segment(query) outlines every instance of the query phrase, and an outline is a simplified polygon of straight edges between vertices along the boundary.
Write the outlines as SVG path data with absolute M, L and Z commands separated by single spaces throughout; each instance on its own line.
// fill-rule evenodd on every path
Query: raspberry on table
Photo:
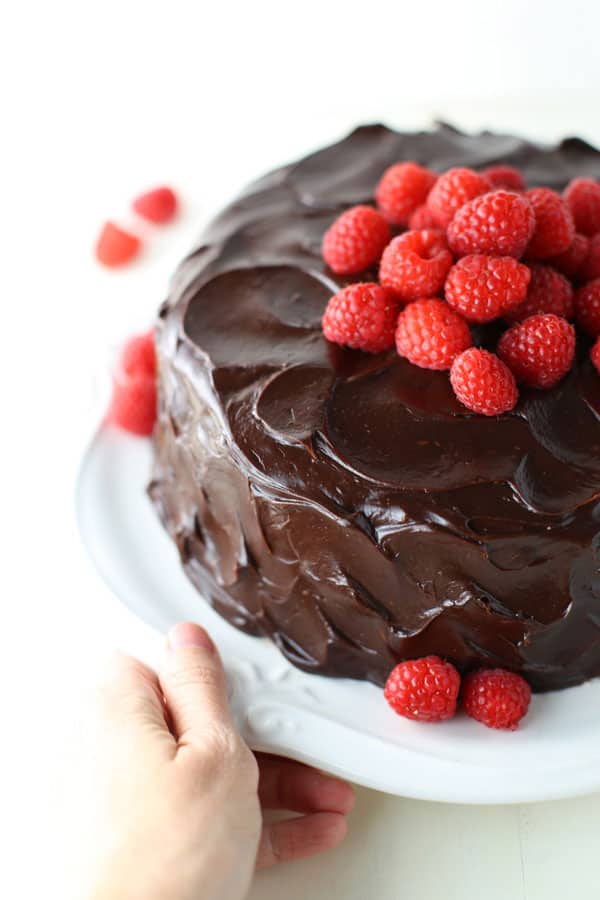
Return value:
M 113 376 L 113 392 L 107 419 L 125 430 L 140 436 L 148 436 L 152 433 L 156 417 L 157 402 L 156 363 L 153 332 L 133 337 L 122 348 Z
M 529 267 L 531 278 L 525 300 L 505 313 L 505 317 L 512 322 L 521 321 L 532 315 L 544 313 L 551 313 L 571 320 L 574 315 L 574 292 L 570 281 L 563 275 L 550 266 L 539 263 L 531 263 Z
M 515 408 L 518 398 L 518 391 L 514 376 L 508 367 L 494 354 L 483 349 L 472 347 L 461 354 L 454 360 L 450 372 L 450 380 L 457 399 L 466 407 L 476 413 L 488 416 L 498 416 Z
M 600 184 L 590 178 L 580 177 L 572 180 L 563 192 L 563 196 L 572 213 L 577 231 L 588 236 L 592 236 L 600 231 Z
M 402 226 L 407 224 L 410 216 L 420 205 L 424 204 L 427 197 L 437 178 L 436 174 L 413 161 L 396 163 L 385 171 L 376 188 L 375 197 L 377 206 L 387 221 L 392 225 Z
M 102 264 L 110 268 L 122 266 L 132 261 L 140 252 L 142 245 L 141 239 L 118 226 L 114 222 L 108 221 L 104 225 L 97 240 L 94 251 L 97 260 Z
M 167 186 L 162 186 L 146 192 L 135 198 L 132 204 L 134 211 L 143 218 L 155 224 L 165 224 L 173 219 L 177 212 L 178 202 L 177 197 L 173 189 Z
M 587 253 L 578 273 L 581 281 L 588 282 L 600 278 L 600 232 L 592 237 L 589 241 Z
M 564 275 L 571 279 L 578 277 L 580 270 L 585 263 L 589 252 L 590 244 L 590 238 L 577 232 L 570 247 L 562 253 L 547 260 L 548 263 Z
M 592 281 L 580 288 L 575 293 L 575 319 L 577 324 L 585 331 L 593 337 L 600 336 L 600 278 Z
M 429 656 L 419 659 L 404 661 L 395 666 L 388 678 L 384 690 L 384 697 L 395 712 L 408 719 L 424 722 L 438 722 L 450 719 L 455 715 L 461 680 L 458 672 L 452 664 L 444 661 L 437 656 Z
M 510 165 L 498 164 L 483 169 L 480 174 L 491 184 L 492 188 L 499 189 L 503 189 L 516 192 L 525 190 L 526 184 L 523 176 L 519 169 Z
M 411 303 L 403 309 L 398 318 L 395 338 L 398 353 L 419 367 L 437 370 L 449 369 L 455 357 L 472 345 L 472 337 L 466 321 L 443 301 L 436 298 L 421 298 Z
M 336 219 L 325 233 L 322 244 L 323 257 L 328 266 L 337 274 L 353 274 L 363 271 L 378 262 L 384 249 L 391 237 L 389 225 L 379 211 L 365 205 L 360 205 L 348 209 Z
M 468 168 L 452 168 L 439 176 L 427 199 L 427 204 L 438 227 L 446 229 L 458 210 L 464 206 L 467 202 L 491 190 L 491 184 L 483 175 Z
M 336 293 L 329 301 L 322 320 L 323 333 L 327 339 L 338 344 L 373 353 L 379 352 L 393 347 L 395 330 L 399 309 L 399 303 L 392 293 L 375 283 L 358 283 L 350 285 Z
M 451 250 L 458 256 L 480 253 L 496 256 L 507 256 L 522 257 L 534 231 L 535 217 L 532 206 L 524 196 L 513 192 L 498 190 L 476 198 L 463 206 L 456 214 L 448 228 L 448 242 Z
M 408 226 L 410 230 L 424 230 L 435 229 L 437 228 L 437 224 L 429 208 L 425 203 L 416 209 L 411 215 L 408 221 Z
M 568 372 L 572 367 L 575 355 L 576 341 L 575 329 L 566 319 L 552 314 L 532 315 L 522 322 L 517 323 L 503 333 L 498 343 L 497 352 L 501 360 L 509 367 L 517 381 L 531 387 L 547 389 L 557 384 Z
M 600 375 L 600 337 L 598 337 L 595 342 L 591 349 L 590 354 L 591 360 L 594 366 Z
M 526 250 L 526 256 L 531 259 L 545 259 L 562 253 L 569 249 L 575 237 L 575 225 L 569 208 L 561 196 L 556 192 L 548 188 L 540 187 L 527 191 L 524 196 L 529 200 L 535 215 L 535 226 L 533 234 Z
M 393 239 L 384 250 L 381 260 L 379 272 L 379 279 L 382 285 L 393 291 L 404 303 L 423 296 L 432 296 L 442 289 L 445 280 L 453 261 L 452 255 L 448 249 L 445 237 L 441 231 L 433 230 L 409 231 Z
M 445 283 L 445 297 L 448 304 L 464 316 L 468 321 L 484 323 L 499 317 L 524 300 L 531 276 L 530 269 L 512 257 L 494 257 L 483 255 L 469 255 L 459 260 L 450 271 Z
M 531 698 L 531 688 L 523 677 L 515 673 L 500 669 L 485 669 L 469 673 L 463 680 L 461 697 L 463 706 L 468 715 L 490 728 L 505 730 L 515 730 L 528 710 Z

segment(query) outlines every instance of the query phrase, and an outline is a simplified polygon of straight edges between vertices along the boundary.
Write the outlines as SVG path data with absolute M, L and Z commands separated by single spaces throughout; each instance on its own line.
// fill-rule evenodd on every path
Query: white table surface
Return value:
M 100 582 L 80 545 L 73 515 L 73 492 L 78 461 L 96 419 L 110 353 L 125 333 L 146 326 L 164 295 L 169 274 L 206 217 L 250 178 L 337 136 L 357 122 L 382 118 L 404 127 L 423 126 L 437 114 L 466 127 L 514 128 L 544 138 L 575 131 L 600 142 L 597 88 L 600 82 L 600 58 L 594 50 L 599 17 L 584 0 L 573 0 L 565 20 L 564 4 L 507 2 L 482 6 L 473 0 L 397 9 L 398 22 L 390 22 L 390 4 L 370 2 L 368 15 L 383 22 L 364 49 L 362 20 L 349 15 L 348 3 L 306 4 L 301 16 L 285 22 L 280 3 L 218 4 L 208 13 L 203 4 L 122 2 L 58 3 L 14 4 L 2 33 L 4 157 L 0 223 L 2 234 L 2 496 L 1 500 L 3 635 L 0 669 L 3 691 L 0 797 L 6 837 L 0 892 L 7 897 L 66 897 L 64 884 L 74 863 L 70 836 L 77 827 L 70 800 L 82 744 L 89 690 L 113 646 L 153 659 L 158 644 Z M 543 900 L 597 896 L 597 848 L 600 843 L 600 797 L 517 807 L 466 807 L 404 801 L 360 789 L 346 844 L 328 855 L 260 874 L 251 892 L 252 900 L 311 898 L 447 900 Z M 142 187 L 165 181 L 180 187 L 186 210 L 176 227 L 150 233 L 146 257 L 125 273 L 105 273 L 92 264 L 90 250 L 98 225 L 105 217 L 126 215 L 128 197 Z M 468 65 L 458 62 L 447 33 L 458 25 L 470 52 Z M 427 49 L 405 35 L 419 35 L 431 19 L 438 25 L 427 33 Z M 489 18 L 501 9 L 490 44 Z M 351 61 L 360 45 L 360 67 Z M 547 30 L 539 33 L 542 8 Z

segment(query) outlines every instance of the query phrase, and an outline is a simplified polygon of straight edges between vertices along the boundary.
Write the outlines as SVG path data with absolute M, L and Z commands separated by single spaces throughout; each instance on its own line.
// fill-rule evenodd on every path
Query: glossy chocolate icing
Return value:
M 379 125 L 360 128 L 341 142 L 271 174 L 251 186 L 211 224 L 198 247 L 180 266 L 159 323 L 160 411 L 155 437 L 155 469 L 150 491 L 192 582 L 231 623 L 253 633 L 269 635 L 292 662 L 311 672 L 383 682 L 398 659 L 435 653 L 452 660 L 460 669 L 498 665 L 522 671 L 537 691 L 568 686 L 600 673 L 600 380 L 590 365 L 584 344 L 573 372 L 552 392 L 524 391 L 513 413 L 492 419 L 470 414 L 455 400 L 446 374 L 417 369 L 391 351 L 374 356 L 330 345 L 321 334 L 320 319 L 329 296 L 344 282 L 325 268 L 320 255 L 321 236 L 340 210 L 353 203 L 372 202 L 374 187 L 383 170 L 396 160 L 415 159 L 440 171 L 456 164 L 479 168 L 500 161 L 520 166 L 529 183 L 561 188 L 574 175 L 600 176 L 600 153 L 577 138 L 546 149 L 514 137 L 489 134 L 467 136 L 443 125 L 428 133 L 400 134 Z M 494 328 L 476 334 L 479 343 L 494 345 Z

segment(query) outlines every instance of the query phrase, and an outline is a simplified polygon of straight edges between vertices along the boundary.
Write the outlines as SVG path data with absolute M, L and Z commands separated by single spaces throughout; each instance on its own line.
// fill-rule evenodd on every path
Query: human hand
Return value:
M 141 662 L 122 656 L 103 697 L 102 732 L 98 754 L 104 804 L 99 816 L 100 830 L 95 836 L 97 865 L 90 896 L 95 900 L 238 900 L 246 895 L 254 869 L 314 854 L 335 846 L 346 836 L 346 816 L 355 800 L 351 786 L 298 763 L 268 755 L 252 753 L 235 730 L 228 707 L 225 678 L 217 650 L 203 628 L 189 623 L 176 626 L 169 635 L 167 667 L 159 676 Z M 303 814 L 299 817 L 271 823 L 263 822 L 262 809 L 287 809 Z

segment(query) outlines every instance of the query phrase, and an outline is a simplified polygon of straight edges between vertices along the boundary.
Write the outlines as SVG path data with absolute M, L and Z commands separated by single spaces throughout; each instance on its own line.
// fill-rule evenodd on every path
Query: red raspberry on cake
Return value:
M 488 416 L 496 416 L 508 412 L 514 408 L 518 399 L 518 391 L 514 377 L 509 368 L 494 354 L 483 349 L 472 347 L 461 354 L 454 360 L 450 372 L 450 380 L 457 399 L 466 407 L 476 413 Z
M 482 170 L 481 174 L 491 185 L 495 189 L 503 189 L 517 192 L 525 190 L 526 186 L 524 178 L 521 172 L 515 167 L 508 165 L 498 164 Z
M 562 194 L 572 213 L 577 231 L 588 236 L 592 236 L 600 231 L 600 184 L 591 178 L 580 177 L 572 180 Z
M 461 680 L 458 672 L 452 664 L 444 661 L 437 656 L 429 656 L 424 658 L 402 662 L 395 666 L 388 678 L 384 690 L 384 697 L 395 712 L 408 719 L 424 722 L 438 722 L 450 719 L 455 715 Z
M 590 239 L 587 252 L 585 259 L 580 267 L 579 274 L 581 281 L 588 282 L 600 278 L 600 232 Z
M 106 267 L 113 268 L 123 266 L 130 262 L 139 254 L 142 244 L 138 237 L 121 228 L 113 222 L 108 221 L 103 227 L 95 245 L 95 255 L 97 260 Z
M 594 366 L 600 375 L 600 336 L 595 342 L 591 349 L 590 354 L 591 360 Z
M 511 322 L 522 321 L 532 315 L 544 313 L 549 313 L 569 319 L 573 319 L 574 311 L 574 292 L 570 281 L 563 275 L 549 266 L 539 263 L 534 263 L 529 266 L 531 277 L 525 300 L 520 304 L 505 313 L 505 317 Z
M 449 272 L 445 285 L 445 296 L 447 303 L 464 316 L 468 321 L 485 323 L 501 316 L 513 307 L 521 303 L 526 295 L 531 275 L 528 267 L 520 263 L 512 257 L 494 257 L 483 255 L 471 255 L 462 258 Z
M 173 189 L 167 186 L 162 186 L 146 192 L 135 198 L 132 205 L 135 212 L 143 218 L 155 224 L 166 224 L 174 218 L 177 212 L 178 202 L 177 197 Z
M 576 348 L 575 328 L 563 318 L 550 314 L 532 316 L 508 329 L 500 338 L 497 349 L 498 355 L 510 369 L 518 381 L 531 387 L 547 389 L 557 384 L 568 372 L 572 367 Z
M 483 175 L 468 168 L 452 168 L 440 176 L 431 190 L 427 199 L 427 205 L 438 227 L 446 229 L 458 210 L 471 200 L 490 191 L 491 187 L 490 183 Z
M 501 669 L 485 669 L 468 674 L 463 680 L 461 696 L 463 707 L 468 715 L 490 728 L 504 730 L 515 730 L 529 708 L 531 697 L 531 688 L 523 677 L 515 673 Z
M 375 197 L 377 206 L 387 221 L 393 225 L 402 226 L 407 224 L 411 215 L 420 205 L 424 204 L 427 197 L 437 178 L 436 174 L 413 161 L 396 163 L 385 171 L 376 188 Z
M 456 214 L 448 228 L 448 242 L 451 249 L 458 256 L 480 253 L 496 256 L 510 256 L 521 258 L 534 232 L 535 216 L 531 205 L 525 197 L 517 193 L 498 190 L 476 198 L 463 206 Z
M 578 325 L 585 331 L 593 337 L 600 336 L 600 278 L 592 281 L 585 285 L 575 292 L 575 319 Z
M 437 224 L 429 208 L 425 203 L 416 209 L 411 215 L 409 219 L 408 224 L 410 230 L 424 230 L 435 229 L 437 228 Z
M 525 192 L 525 196 L 531 204 L 535 215 L 535 226 L 533 234 L 526 250 L 527 257 L 531 259 L 545 259 L 562 253 L 569 249 L 575 237 L 575 226 L 570 209 L 558 193 L 548 188 L 540 187 Z
M 390 240 L 391 234 L 388 223 L 378 211 L 366 205 L 361 205 L 350 208 L 339 216 L 325 233 L 322 245 L 323 258 L 329 267 L 337 274 L 345 275 L 354 274 L 365 270 L 379 261 L 384 248 Z
M 154 346 L 154 333 L 150 332 L 130 339 L 122 349 L 113 377 L 113 394 L 107 419 L 129 432 L 142 436 L 149 436 L 152 432 L 156 418 L 157 398 L 156 375 L 156 358 Z
M 421 368 L 440 370 L 449 369 L 455 357 L 472 345 L 472 337 L 468 326 L 464 319 L 443 301 L 436 298 L 421 298 L 408 305 L 399 315 L 396 331 L 396 347 L 399 354 Z
M 442 288 L 453 261 L 444 234 L 437 230 L 409 231 L 393 239 L 384 250 L 380 264 L 379 277 L 381 284 L 391 290 L 404 302 L 408 302 L 419 297 L 436 295 Z
M 333 296 L 329 301 L 322 320 L 323 333 L 327 339 L 338 344 L 373 353 L 379 352 L 393 347 L 395 330 L 399 309 L 399 303 L 392 293 L 375 283 L 357 283 L 346 287 Z
M 584 235 L 576 233 L 571 246 L 564 252 L 547 260 L 547 262 L 564 275 L 571 279 L 578 277 L 579 273 L 587 258 L 590 246 L 590 239 Z

